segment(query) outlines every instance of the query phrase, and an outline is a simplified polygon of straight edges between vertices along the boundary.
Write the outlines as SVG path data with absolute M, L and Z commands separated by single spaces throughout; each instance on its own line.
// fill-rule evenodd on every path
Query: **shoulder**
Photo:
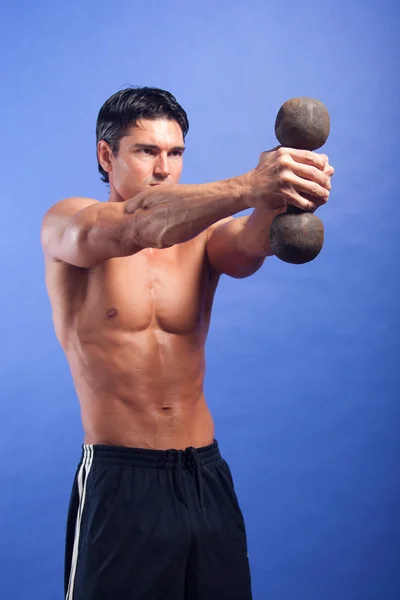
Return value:
M 47 257 L 49 247 L 51 247 L 61 239 L 72 218 L 83 209 L 100 201 L 91 198 L 77 197 L 70 197 L 57 202 L 47 209 L 43 217 L 40 230 L 41 245 Z
M 49 217 L 56 216 L 71 216 L 76 213 L 90 205 L 100 202 L 92 198 L 82 197 L 70 197 L 68 198 L 62 199 L 57 202 L 48 208 L 44 216 L 43 221 L 45 222 Z
M 63 199 L 50 206 L 45 213 L 42 220 L 41 229 L 42 240 L 43 240 L 43 236 L 46 237 L 48 231 L 61 230 L 65 228 L 68 223 L 69 219 L 80 211 L 89 206 L 100 201 L 91 198 L 79 197 L 71 197 L 69 198 Z

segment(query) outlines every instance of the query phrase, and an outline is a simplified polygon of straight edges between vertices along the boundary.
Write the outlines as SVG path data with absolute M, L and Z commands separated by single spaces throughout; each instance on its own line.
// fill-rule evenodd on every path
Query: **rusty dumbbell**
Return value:
M 324 240 L 324 227 L 322 221 L 315 215 L 290 205 L 286 212 L 274 218 L 270 230 L 270 244 L 275 255 L 283 261 L 294 264 L 302 264 L 313 260 L 321 251 Z M 283 104 L 278 113 L 275 124 L 275 132 L 277 139 L 282 146 L 313 151 L 321 147 L 327 140 L 330 130 L 330 120 L 328 111 L 324 104 L 318 100 L 306 97 L 300 97 L 289 100 Z

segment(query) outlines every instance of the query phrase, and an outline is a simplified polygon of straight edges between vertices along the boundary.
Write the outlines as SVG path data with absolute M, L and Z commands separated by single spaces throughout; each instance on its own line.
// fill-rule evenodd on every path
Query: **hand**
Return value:
M 284 212 L 289 204 L 304 210 L 313 212 L 328 201 L 331 184 L 331 178 L 334 173 L 333 167 L 329 164 L 329 160 L 326 155 L 313 152 L 282 147 L 278 147 L 270 151 L 262 153 L 257 167 L 245 175 L 250 195 L 249 204 L 253 207 L 260 207 L 275 211 Z

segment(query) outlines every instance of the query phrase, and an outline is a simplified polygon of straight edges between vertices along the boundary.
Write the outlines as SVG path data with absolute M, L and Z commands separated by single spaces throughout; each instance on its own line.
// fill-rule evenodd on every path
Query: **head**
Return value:
M 127 200 L 147 186 L 158 184 L 167 184 L 178 183 L 182 171 L 184 144 L 189 125 L 186 113 L 169 92 L 156 88 L 144 87 L 140 88 L 129 88 L 116 93 L 104 103 L 98 115 L 96 129 L 98 168 L 103 181 L 110 184 L 111 197 L 116 200 Z

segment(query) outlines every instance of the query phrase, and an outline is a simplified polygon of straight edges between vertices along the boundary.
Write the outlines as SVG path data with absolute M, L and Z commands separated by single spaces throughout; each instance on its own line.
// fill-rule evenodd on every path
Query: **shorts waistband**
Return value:
M 138 466 L 152 468 L 169 468 L 174 469 L 178 464 L 180 468 L 190 468 L 193 464 L 194 457 L 199 466 L 209 464 L 217 461 L 222 458 L 217 440 L 214 440 L 212 444 L 198 448 L 190 447 L 183 450 L 172 449 L 162 450 L 145 449 L 133 447 L 128 447 L 105 445 L 93 445 L 83 444 L 81 463 L 87 462 L 88 460 L 94 464 L 99 462 L 104 463 L 113 464 Z

